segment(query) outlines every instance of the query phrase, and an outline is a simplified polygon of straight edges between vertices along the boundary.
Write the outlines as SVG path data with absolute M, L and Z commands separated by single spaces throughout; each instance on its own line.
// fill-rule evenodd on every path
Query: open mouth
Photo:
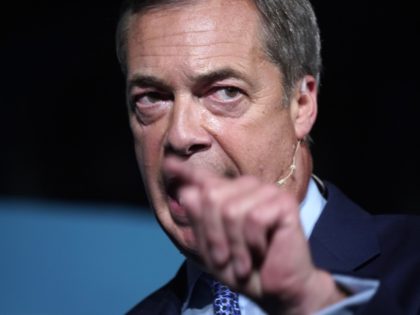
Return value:
M 174 177 L 170 178 L 165 178 L 164 183 L 165 190 L 167 195 L 172 199 L 179 201 L 179 193 L 180 189 L 184 183 L 183 182 L 181 179 Z

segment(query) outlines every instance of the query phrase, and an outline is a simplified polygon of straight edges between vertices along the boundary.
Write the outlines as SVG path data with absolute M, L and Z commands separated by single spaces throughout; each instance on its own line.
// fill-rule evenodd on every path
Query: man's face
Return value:
M 195 4 L 149 12 L 142 16 L 132 16 L 128 35 L 128 96 L 132 103 L 130 122 L 135 142 L 135 149 L 138 162 L 151 204 L 159 221 L 168 234 L 186 251 L 195 251 L 195 240 L 185 211 L 179 203 L 177 192 L 181 183 L 163 170 L 164 161 L 171 156 L 178 156 L 188 167 L 205 169 L 223 176 L 234 177 L 247 174 L 256 176 L 265 182 L 275 182 L 288 173 L 297 139 L 294 124 L 289 107 L 283 107 L 282 77 L 278 68 L 264 55 L 260 39 L 261 31 L 256 8 L 246 1 L 215 0 L 211 1 L 200 1 Z

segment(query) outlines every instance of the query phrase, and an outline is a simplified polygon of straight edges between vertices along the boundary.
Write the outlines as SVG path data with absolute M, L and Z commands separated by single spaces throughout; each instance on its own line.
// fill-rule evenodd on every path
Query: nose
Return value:
M 201 112 L 200 105 L 193 102 L 175 102 L 169 124 L 165 148 L 166 153 L 173 154 L 183 157 L 188 157 L 198 152 L 208 150 L 211 146 L 211 136 L 205 128 L 203 118 L 203 113 Z

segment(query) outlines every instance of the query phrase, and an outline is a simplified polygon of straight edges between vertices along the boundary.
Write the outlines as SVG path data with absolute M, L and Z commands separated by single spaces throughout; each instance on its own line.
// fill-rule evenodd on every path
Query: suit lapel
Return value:
M 183 301 L 185 300 L 186 289 L 187 283 L 186 266 L 185 261 L 174 278 L 164 286 L 145 299 L 128 312 L 125 315 L 180 315 Z
M 166 303 L 166 306 L 162 308 L 161 315 L 177 315 L 181 314 L 182 304 L 186 297 L 187 287 L 187 280 L 186 263 L 184 262 L 178 271 L 176 275 L 171 281 L 168 285 L 165 295 L 164 303 Z M 157 301 L 158 303 L 162 303 L 164 301 Z
M 316 266 L 332 271 L 350 272 L 359 268 L 380 254 L 380 250 L 371 215 L 366 212 L 351 201 L 334 186 L 327 183 L 328 195 L 327 203 L 314 229 L 309 241 L 314 262 Z

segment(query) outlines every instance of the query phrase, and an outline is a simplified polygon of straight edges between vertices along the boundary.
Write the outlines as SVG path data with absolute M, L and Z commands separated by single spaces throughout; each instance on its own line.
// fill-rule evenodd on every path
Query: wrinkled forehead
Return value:
M 176 6 L 164 7 L 160 10 L 156 9 L 132 16 L 129 22 L 128 37 L 128 69 L 132 68 L 132 63 L 140 60 L 145 61 L 150 60 L 161 65 L 167 61 L 173 63 L 173 59 L 177 58 L 184 63 L 190 62 L 206 64 L 225 58 L 236 59 L 241 63 L 252 58 L 260 58 L 264 56 L 259 39 L 261 35 L 259 13 L 252 2 L 243 0 L 232 1 L 220 0 L 212 0 L 210 1 L 202 1 Z
M 242 0 L 207 0 L 205 1 L 190 1 L 178 3 L 176 2 L 170 5 L 166 5 L 161 7 L 156 7 L 133 15 L 132 19 L 136 20 L 143 19 L 147 21 L 146 23 L 153 27 L 157 27 L 157 31 L 166 24 L 160 24 L 169 17 L 171 17 L 170 21 L 174 27 L 179 25 L 194 24 L 194 29 L 203 30 L 216 29 L 218 24 L 213 22 L 217 21 L 222 26 L 229 25 L 232 30 L 240 30 L 248 20 L 254 16 L 258 17 L 258 10 L 252 1 Z
M 182 49 L 185 45 L 189 45 L 197 47 L 201 45 L 209 47 L 213 45 L 223 43 L 243 46 L 248 45 L 252 42 L 253 46 L 258 45 L 258 38 L 260 26 L 258 11 L 252 2 L 241 0 L 232 1 L 220 0 L 212 0 L 208 1 L 200 1 L 178 6 L 165 6 L 160 9 L 157 8 L 140 14 L 133 15 L 130 20 L 128 31 L 128 40 L 130 45 L 139 45 L 147 49 L 155 44 L 159 45 L 162 51 L 166 49 L 165 41 Z

